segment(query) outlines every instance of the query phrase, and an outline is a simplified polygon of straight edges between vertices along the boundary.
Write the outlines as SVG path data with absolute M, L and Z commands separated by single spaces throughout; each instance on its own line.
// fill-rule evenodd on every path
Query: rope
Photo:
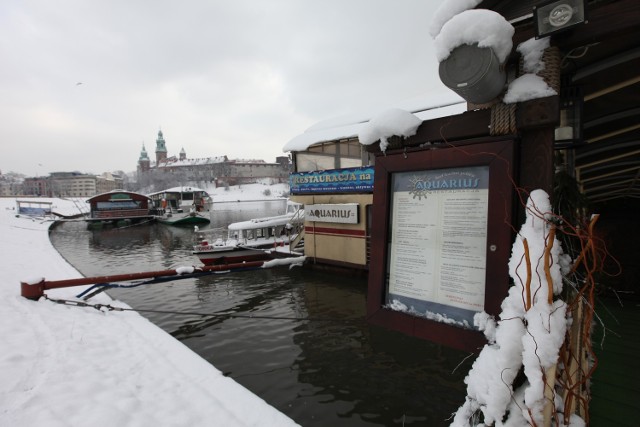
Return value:
M 516 125 L 515 110 L 516 112 L 516 104 L 505 104 L 501 102 L 494 104 L 491 108 L 491 114 L 490 133 L 492 136 L 514 134 L 517 132 Z
M 343 319 L 316 317 L 300 317 L 278 316 L 242 314 L 221 313 L 185 312 L 165 310 L 132 308 L 114 306 L 110 304 L 99 304 L 101 303 L 91 304 L 83 301 L 49 298 L 45 293 L 44 298 L 47 300 L 58 304 L 67 305 L 75 307 L 86 307 L 93 308 L 99 311 L 107 310 L 108 311 L 117 311 L 122 312 L 126 311 L 150 313 L 161 314 L 169 314 L 187 316 L 196 316 L 214 318 L 233 319 L 238 318 L 242 319 L 271 320 L 306 321 L 313 321 L 355 323 L 362 322 L 364 318 L 349 318 Z
M 543 70 L 539 71 L 537 74 L 544 79 L 548 86 L 558 93 L 560 92 L 561 56 L 559 48 L 555 46 L 548 47 L 543 53 L 542 60 L 545 66 Z
M 491 105 L 491 114 L 490 133 L 492 136 L 516 134 L 517 130 L 515 114 L 516 110 L 516 104 L 506 104 L 499 102 Z M 561 61 L 559 48 L 553 46 L 548 48 L 543 52 L 542 61 L 545 65 L 544 69 L 536 73 L 545 81 L 549 87 L 553 89 L 558 93 L 560 89 L 560 67 Z M 521 75 L 524 72 L 523 67 L 523 60 L 521 57 L 519 66 Z

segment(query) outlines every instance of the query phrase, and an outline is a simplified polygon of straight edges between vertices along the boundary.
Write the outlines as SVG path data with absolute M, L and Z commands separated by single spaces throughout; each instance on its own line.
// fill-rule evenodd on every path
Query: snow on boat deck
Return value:
M 82 276 L 60 256 L 50 243 L 47 232 L 52 222 L 15 215 L 15 199 L 0 199 L 0 261 L 0 334 L 4 343 L 0 358 L 0 425 L 23 426 L 131 426 L 135 425 L 192 426 L 279 426 L 296 425 L 292 420 L 234 381 L 168 334 L 135 312 L 105 312 L 90 308 L 69 307 L 44 300 L 33 301 L 20 297 L 20 281 L 32 282 L 41 276 L 51 281 Z M 82 289 L 76 287 L 49 291 L 50 296 L 70 299 Z M 55 211 L 74 210 L 73 202 L 57 199 L 39 199 L 53 201 Z M 126 304 L 111 301 L 107 295 L 102 294 L 91 301 L 122 306 Z

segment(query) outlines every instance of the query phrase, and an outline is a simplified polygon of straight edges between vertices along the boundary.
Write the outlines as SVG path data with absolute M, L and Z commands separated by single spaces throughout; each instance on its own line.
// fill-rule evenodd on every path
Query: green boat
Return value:
M 202 189 L 194 187 L 184 187 L 180 186 L 149 194 L 149 196 L 153 202 L 155 217 L 158 222 L 168 225 L 177 226 L 186 226 L 201 225 L 210 223 L 210 214 L 212 206 L 212 199 L 208 193 Z

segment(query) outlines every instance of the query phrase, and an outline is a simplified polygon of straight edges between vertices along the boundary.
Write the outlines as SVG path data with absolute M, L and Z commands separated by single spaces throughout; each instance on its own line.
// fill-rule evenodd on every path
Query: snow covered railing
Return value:
M 115 282 L 127 282 L 146 279 L 152 279 L 157 282 L 162 281 L 168 281 L 200 276 L 223 271 L 236 271 L 257 268 L 269 268 L 281 265 L 296 265 L 304 262 L 304 257 L 295 257 L 279 259 L 276 263 L 264 261 L 256 261 L 210 266 L 185 266 L 174 269 L 104 276 L 90 277 L 52 281 L 48 281 L 41 277 L 34 278 L 27 280 L 21 281 L 21 296 L 30 299 L 36 300 L 43 296 L 45 291 L 53 289 L 89 285 L 98 285 L 108 286 L 108 284 Z

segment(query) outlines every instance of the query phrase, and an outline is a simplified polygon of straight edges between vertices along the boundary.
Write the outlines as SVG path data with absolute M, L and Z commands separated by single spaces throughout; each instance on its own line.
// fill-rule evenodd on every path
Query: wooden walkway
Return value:
M 592 396 L 590 404 L 590 426 L 595 427 L 626 426 L 635 427 L 640 425 L 640 301 L 636 300 L 628 301 L 622 301 L 623 306 L 616 300 L 609 299 L 596 304 L 596 311 L 607 329 L 602 342 L 604 328 L 599 322 L 594 326 L 593 347 L 598 358 L 598 365 L 593 377 L 591 386 Z

